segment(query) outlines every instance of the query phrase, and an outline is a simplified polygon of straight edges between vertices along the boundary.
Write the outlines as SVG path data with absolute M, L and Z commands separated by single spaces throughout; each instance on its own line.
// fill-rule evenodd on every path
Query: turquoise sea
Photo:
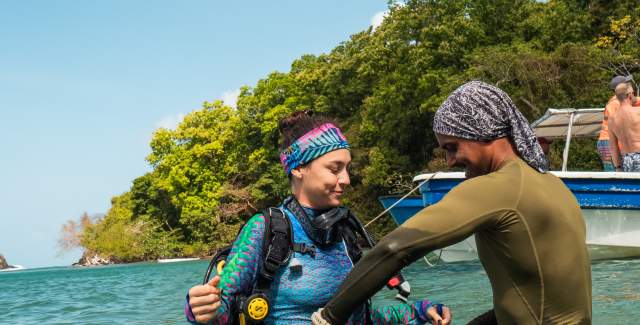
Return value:
M 186 324 L 183 313 L 185 295 L 188 287 L 200 283 L 208 263 L 203 261 L 164 264 L 146 263 L 88 268 L 60 267 L 36 269 L 4 273 L 0 273 L 0 324 Z M 405 269 L 405 276 L 412 284 L 412 298 L 427 297 L 443 302 L 451 307 L 454 314 L 454 324 L 465 324 L 468 320 L 490 308 L 491 304 L 491 292 L 487 278 L 479 263 L 464 263 L 444 264 L 429 268 L 421 261 Z M 594 324 L 631 324 L 640 319 L 640 260 L 600 261 L 593 264 L 593 308 Z M 374 299 L 374 303 L 392 302 L 394 292 L 384 289 Z

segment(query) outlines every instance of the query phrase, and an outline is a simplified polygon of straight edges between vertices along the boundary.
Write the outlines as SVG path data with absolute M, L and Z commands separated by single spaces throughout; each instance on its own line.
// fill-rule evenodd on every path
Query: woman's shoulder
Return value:
M 264 209 L 257 212 L 246 222 L 246 225 L 260 225 L 264 226 L 264 225 L 269 219 L 274 217 L 274 213 L 281 213 L 286 219 L 291 219 L 289 211 L 282 207 L 269 207 L 271 208 Z
M 262 212 L 260 212 L 255 214 L 250 218 L 247 221 L 242 227 L 242 229 L 241 233 L 249 233 L 249 232 L 253 233 L 258 232 L 262 233 L 264 231 L 266 222 L 266 218 Z
M 266 220 L 266 218 L 263 212 L 261 211 L 257 213 L 255 213 L 252 217 L 251 216 L 247 222 L 247 224 L 259 224 L 262 223 L 263 225 Z
M 290 216 L 285 212 L 285 209 L 279 208 L 269 208 L 257 212 L 250 218 L 247 221 L 242 227 L 243 228 L 242 233 L 251 232 L 264 232 L 265 228 L 267 227 L 267 223 L 271 224 L 270 218 L 273 218 L 273 211 L 279 211 L 283 213 L 284 217 L 290 220 Z

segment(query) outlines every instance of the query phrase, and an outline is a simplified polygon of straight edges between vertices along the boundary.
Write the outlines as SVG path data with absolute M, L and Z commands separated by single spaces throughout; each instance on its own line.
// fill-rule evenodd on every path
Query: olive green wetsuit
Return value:
M 506 161 L 496 172 L 466 180 L 454 188 L 439 202 L 424 209 L 385 237 L 356 265 L 333 298 L 322 312 L 323 317 L 333 324 L 342 324 L 354 309 L 378 291 L 392 275 L 429 252 L 458 242 L 475 233 L 479 257 L 490 279 L 493 291 L 494 312 L 499 324 L 591 324 L 591 280 L 590 263 L 586 246 L 586 227 L 577 201 L 560 179 L 549 173 L 541 174 L 519 159 Z

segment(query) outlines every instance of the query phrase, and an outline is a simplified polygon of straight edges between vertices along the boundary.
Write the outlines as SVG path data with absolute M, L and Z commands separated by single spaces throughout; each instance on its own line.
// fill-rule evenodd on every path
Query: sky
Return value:
M 60 255 L 56 245 L 63 222 L 87 212 L 92 215 L 107 212 L 112 197 L 128 190 L 133 179 L 151 170 L 144 158 L 150 153 L 149 142 L 157 127 L 175 127 L 185 114 L 200 108 L 203 102 L 219 99 L 233 105 L 242 85 L 252 86 L 273 71 L 288 72 L 291 63 L 302 55 L 326 53 L 352 35 L 382 21 L 387 5 L 387 0 L 259 1 L 63 1 L 0 1 L 0 149 L 3 153 L 0 163 L 0 253 L 12 264 L 34 267 L 69 265 L 81 257 L 79 250 Z

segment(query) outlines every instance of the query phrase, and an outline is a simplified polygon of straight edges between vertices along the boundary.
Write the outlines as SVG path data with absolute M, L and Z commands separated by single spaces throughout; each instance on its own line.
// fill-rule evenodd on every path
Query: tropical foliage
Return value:
M 277 120 L 294 111 L 309 108 L 339 120 L 353 147 L 352 188 L 346 202 L 364 221 L 369 220 L 381 211 L 377 196 L 407 192 L 411 187 L 411 177 L 422 171 L 446 168 L 430 128 L 434 112 L 450 92 L 467 80 L 482 79 L 496 84 L 508 92 L 526 117 L 532 121 L 541 116 L 547 107 L 602 107 L 611 95 L 606 83 L 616 73 L 635 73 L 639 71 L 640 13 L 636 1 L 552 0 L 544 3 L 530 0 L 411 0 L 401 4 L 390 2 L 388 15 L 381 26 L 358 32 L 326 54 L 303 56 L 293 62 L 289 72 L 273 72 L 253 86 L 243 88 L 235 109 L 219 101 L 205 102 L 202 108 L 189 113 L 175 130 L 159 129 L 154 133 L 148 160 L 153 170 L 135 179 L 129 191 L 112 199 L 112 209 L 103 217 L 69 221 L 63 228 L 63 242 L 79 245 L 90 251 L 127 261 L 172 256 L 206 254 L 232 240 L 243 222 L 260 208 L 275 204 L 287 194 L 288 183 L 277 160 Z M 594 141 L 587 139 L 573 143 L 569 169 L 601 169 L 596 153 Z M 384 234 L 393 224 L 387 217 L 372 225 L 376 235 Z M 555 143 L 550 157 L 554 167 L 559 168 L 563 143 Z

